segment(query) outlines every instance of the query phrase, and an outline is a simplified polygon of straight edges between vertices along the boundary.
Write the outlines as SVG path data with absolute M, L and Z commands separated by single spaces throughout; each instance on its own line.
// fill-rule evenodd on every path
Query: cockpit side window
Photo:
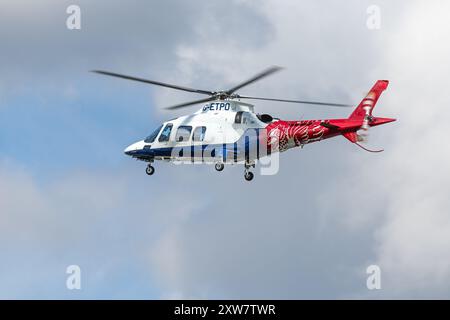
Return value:
M 206 127 L 204 126 L 199 126 L 201 127 L 196 127 L 193 133 L 192 140 L 195 141 L 203 141 L 205 137 L 206 129 Z
M 146 143 L 153 143 L 155 139 L 159 133 L 162 127 L 162 125 L 160 125 L 157 129 L 150 134 L 144 141 Z
M 165 126 L 160 135 L 158 141 L 161 142 L 165 142 L 169 141 L 169 140 L 173 125 L 170 123 Z

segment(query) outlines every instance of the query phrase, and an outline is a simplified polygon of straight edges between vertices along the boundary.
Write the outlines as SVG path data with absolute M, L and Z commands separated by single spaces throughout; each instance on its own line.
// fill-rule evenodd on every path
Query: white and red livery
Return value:
M 208 98 L 185 103 L 167 108 L 175 109 L 202 103 L 201 109 L 194 113 L 164 122 L 146 138 L 130 145 L 125 150 L 125 154 L 148 163 L 146 173 L 151 176 L 155 171 L 152 163 L 157 160 L 174 161 L 181 161 L 189 163 L 214 163 L 217 171 L 223 171 L 225 164 L 243 163 L 245 168 L 244 178 L 250 182 L 254 176 L 250 169 L 255 166 L 259 159 L 277 152 L 283 152 L 289 149 L 341 135 L 353 143 L 368 151 L 375 152 L 364 147 L 360 143 L 366 139 L 369 128 L 394 121 L 396 119 L 375 117 L 372 112 L 381 94 L 388 86 L 388 80 L 378 80 L 368 93 L 348 118 L 338 119 L 303 120 L 280 120 L 266 114 L 256 114 L 253 105 L 239 101 L 243 99 L 251 99 L 347 107 L 351 105 L 297 100 L 276 99 L 244 96 L 234 93 L 239 89 L 281 69 L 277 67 L 272 67 L 229 90 L 216 92 L 189 88 L 105 71 L 93 71 L 98 73 L 190 92 L 208 95 Z

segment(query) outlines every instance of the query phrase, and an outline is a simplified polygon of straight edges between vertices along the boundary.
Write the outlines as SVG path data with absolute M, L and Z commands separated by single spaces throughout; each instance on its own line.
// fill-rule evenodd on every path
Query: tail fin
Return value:
M 372 112 L 382 92 L 388 87 L 389 81 L 387 80 L 378 80 L 369 92 L 352 113 L 346 121 L 353 125 L 353 127 L 343 131 L 342 135 L 351 142 L 357 145 L 363 149 L 370 152 L 380 152 L 384 150 L 371 150 L 358 143 L 360 142 L 367 141 L 368 131 L 370 127 L 388 123 L 396 120 L 397 119 L 387 118 L 373 117 Z M 358 130 L 362 130 L 360 134 L 357 133 Z
M 357 143 L 366 140 L 369 128 L 375 126 L 395 121 L 396 119 L 391 118 L 373 117 L 372 112 L 382 92 L 387 88 L 389 81 L 387 80 L 378 80 L 366 96 L 347 119 L 332 119 L 322 123 L 321 125 L 328 128 L 337 130 L 348 140 L 353 143 Z M 362 132 L 358 133 L 359 129 Z
M 354 120 L 363 120 L 367 114 L 372 117 L 372 111 L 376 104 L 382 92 L 388 87 L 389 81 L 387 80 L 378 80 L 366 96 L 360 103 L 350 116 L 349 119 Z

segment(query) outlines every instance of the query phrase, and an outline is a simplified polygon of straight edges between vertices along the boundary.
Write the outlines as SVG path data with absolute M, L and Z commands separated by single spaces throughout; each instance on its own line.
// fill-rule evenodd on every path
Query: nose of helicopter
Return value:
M 129 146 L 124 149 L 124 154 L 127 155 L 131 155 L 132 153 L 132 151 L 136 150 L 132 147 L 134 146 L 132 145 Z
M 124 153 L 125 154 L 130 156 L 134 154 L 136 151 L 141 150 L 143 149 L 144 141 L 139 141 L 137 142 L 132 144 L 125 148 Z

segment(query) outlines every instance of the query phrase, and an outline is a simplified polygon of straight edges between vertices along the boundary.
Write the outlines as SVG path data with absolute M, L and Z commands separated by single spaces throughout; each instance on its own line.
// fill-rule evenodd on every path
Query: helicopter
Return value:
M 248 181 L 253 180 L 254 175 L 251 170 L 261 158 L 282 152 L 295 147 L 303 147 L 307 144 L 338 136 L 342 136 L 352 143 L 369 152 L 380 152 L 384 150 L 371 150 L 361 144 L 367 141 L 369 128 L 395 121 L 397 119 L 374 117 L 372 112 L 381 94 L 388 86 L 389 80 L 378 80 L 367 94 L 355 108 L 348 118 L 307 120 L 282 120 L 267 114 L 254 113 L 254 105 L 240 100 L 258 100 L 337 107 L 353 107 L 355 105 L 314 101 L 281 99 L 239 95 L 237 91 L 282 69 L 277 66 L 273 66 L 227 90 L 213 91 L 192 88 L 101 70 L 92 70 L 95 73 L 198 94 L 206 95 L 208 97 L 171 106 L 165 109 L 174 110 L 200 104 L 203 105 L 197 112 L 170 120 L 164 122 L 147 137 L 128 146 L 124 151 L 126 155 L 148 163 L 146 170 L 147 175 L 154 175 L 155 169 L 152 164 L 157 160 L 173 162 L 201 163 L 214 164 L 217 171 L 223 171 L 226 164 L 244 164 L 244 178 Z

